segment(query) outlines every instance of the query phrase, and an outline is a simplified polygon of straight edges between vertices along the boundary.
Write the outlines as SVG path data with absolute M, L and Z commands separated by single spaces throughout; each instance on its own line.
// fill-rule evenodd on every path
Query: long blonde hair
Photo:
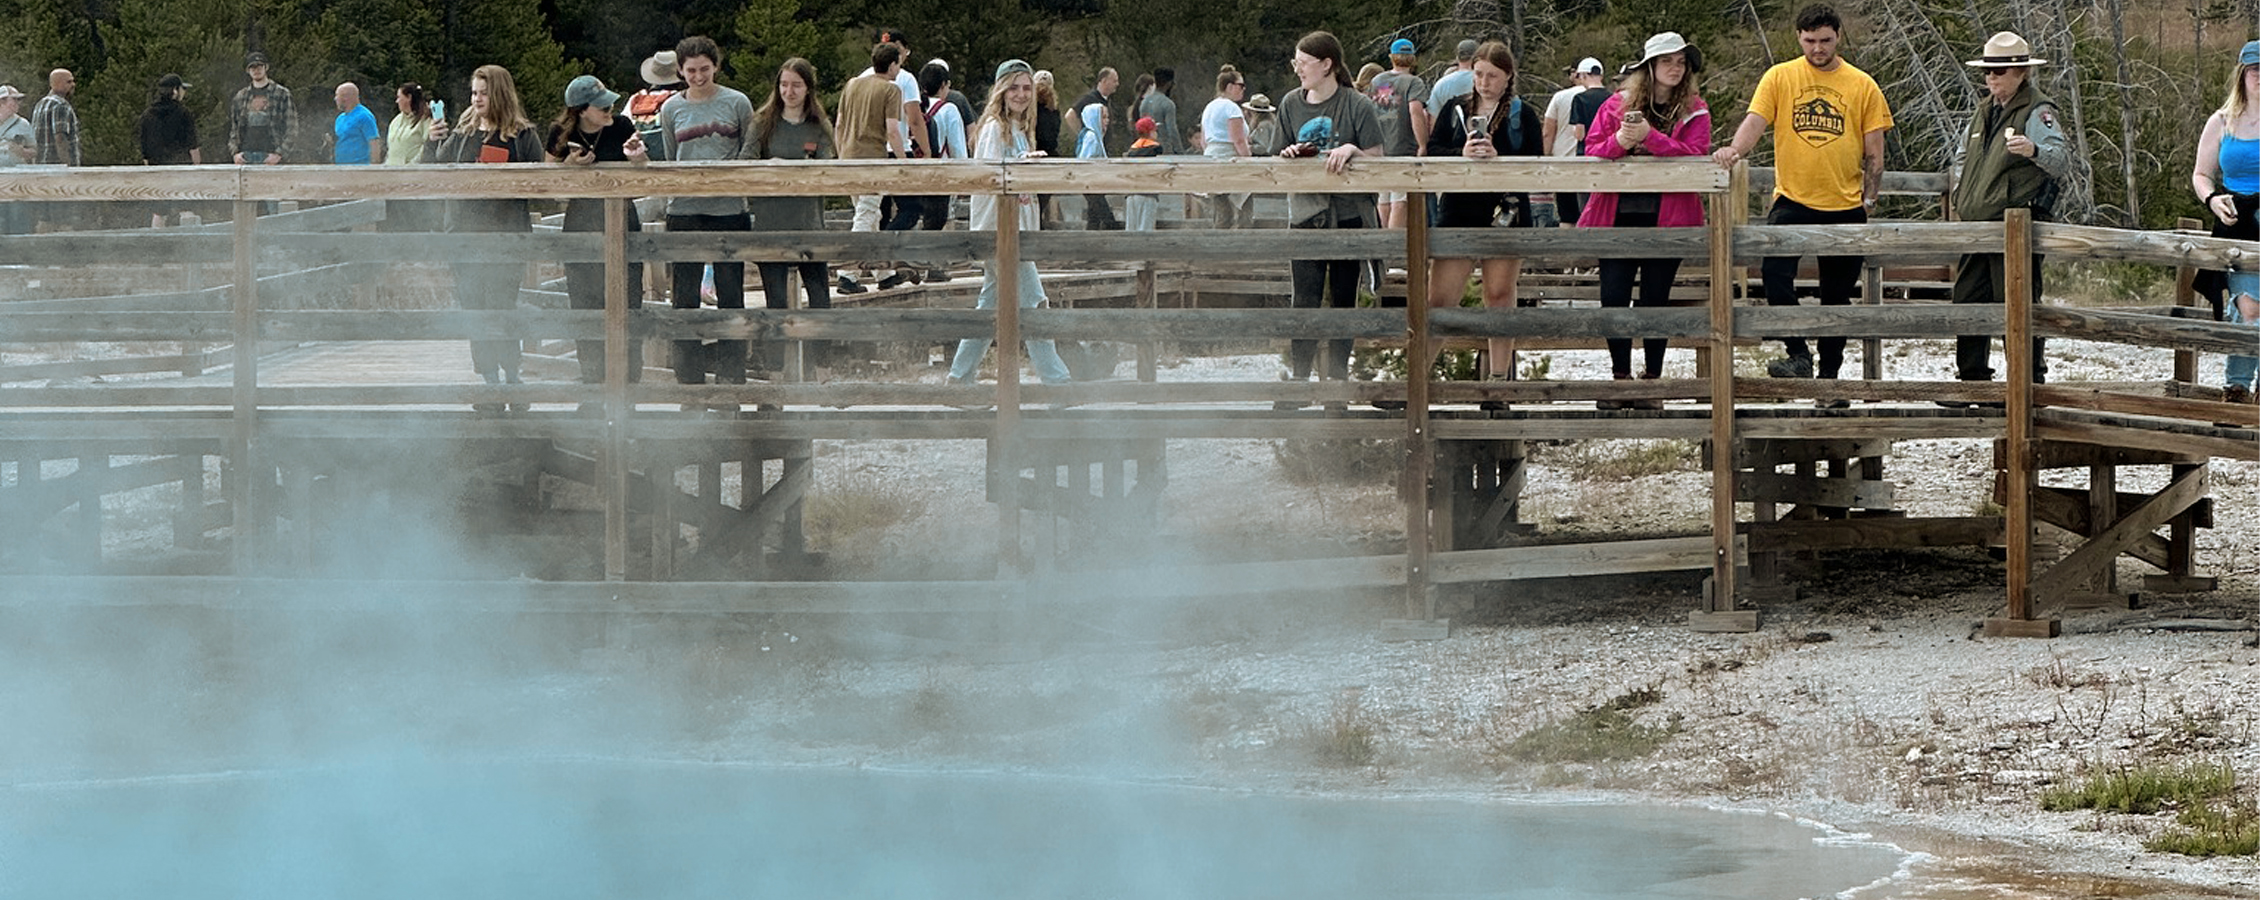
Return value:
M 505 136 L 514 135 L 533 126 L 526 116 L 511 73 L 500 65 L 489 64 L 480 66 L 473 73 L 472 80 L 486 80 L 487 87 L 486 121 L 496 124 L 495 132 Z M 474 131 L 483 130 L 478 111 L 474 106 L 466 109 L 455 126 L 458 131 Z
M 1037 104 L 1032 97 L 1028 108 L 1024 113 L 1016 114 L 1010 110 L 1005 97 L 1007 90 L 1016 79 L 1024 77 L 1034 80 L 1031 72 L 1017 71 L 992 85 L 976 130 L 976 136 L 993 120 L 1005 129 L 1004 136 L 1008 139 L 1025 136 L 1032 140 L 1035 130 L 1035 116 Z
M 2231 69 L 2229 90 L 2223 104 L 2218 111 L 2225 116 L 2231 123 L 2242 115 L 2258 98 L 2247 97 L 2244 87 L 2244 71 L 2252 64 L 2239 64 Z

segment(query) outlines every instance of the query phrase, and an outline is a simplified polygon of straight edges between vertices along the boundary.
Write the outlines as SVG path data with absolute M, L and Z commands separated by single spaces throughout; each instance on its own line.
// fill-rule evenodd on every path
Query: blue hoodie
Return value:
M 1083 127 L 1077 146 L 1077 157 L 1087 159 L 1106 158 L 1102 135 L 1102 118 L 1105 109 L 1098 103 L 1085 105 L 1081 112 Z

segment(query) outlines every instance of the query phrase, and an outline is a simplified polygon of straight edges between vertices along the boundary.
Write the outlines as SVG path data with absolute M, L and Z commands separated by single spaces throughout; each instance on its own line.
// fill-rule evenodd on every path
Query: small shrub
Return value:
M 1520 357 L 1521 361 L 1518 373 L 1519 380 L 1530 381 L 1541 381 L 1549 379 L 1554 359 L 1551 354 L 1540 353 Z
M 1581 441 L 1559 446 L 1545 446 L 1537 455 L 1541 463 L 1567 470 L 1573 479 L 1583 481 L 1622 481 L 1679 471 L 1694 471 L 1699 463 L 1698 445 L 1692 441 L 1676 439 L 1657 440 Z
M 2169 803 L 2190 807 L 2206 800 L 2226 796 L 2235 788 L 2234 769 L 2227 763 L 2194 762 L 2179 766 L 2149 764 L 2117 768 L 2094 773 L 2079 784 L 2045 791 L 2039 800 L 2042 809 L 2053 811 L 2092 809 L 2101 812 L 2152 814 Z
M 1372 763 L 1379 754 L 1378 730 L 1363 706 L 1361 693 L 1349 692 L 1338 698 L 1325 719 L 1308 734 L 1307 742 L 1315 758 L 1323 764 L 1344 767 L 1361 767 Z
M 2110 676 L 2100 672 L 2084 672 L 2074 669 L 2060 656 L 2054 656 L 2050 663 L 2027 670 L 2024 675 L 2027 680 L 2039 688 L 2068 689 L 2087 687 L 2103 687 L 2112 684 Z
M 2175 826 L 2144 842 L 2145 849 L 2194 856 L 2260 856 L 2260 811 L 2247 804 L 2238 804 L 2220 808 L 2201 803 L 2183 811 L 2177 817 Z
M 1585 763 L 1628 760 L 1644 757 L 1656 751 L 1680 730 L 1680 717 L 1675 713 L 1664 726 L 1639 725 L 1632 712 L 1661 701 L 1663 692 L 1656 686 L 1632 690 L 1597 706 L 1576 713 L 1567 720 L 1544 725 L 1519 736 L 1498 749 L 1502 754 L 1522 761 L 1550 763 Z
M 812 490 L 806 503 L 804 526 L 809 542 L 816 547 L 845 547 L 855 545 L 861 536 L 881 532 L 922 515 L 925 510 L 924 502 L 903 492 L 885 489 L 876 479 L 867 476 Z
M 2171 289 L 2166 269 L 2154 265 L 2102 260 L 2088 260 L 2058 264 L 2044 264 L 2044 281 L 2049 294 L 2059 296 L 2070 306 L 2112 306 L 2145 305 L 2163 302 L 2160 297 Z
M 1332 440 L 1292 439 L 1271 442 L 1274 455 L 1289 482 L 1298 485 L 1360 485 L 1385 483 L 1403 472 L 1405 457 L 1404 441 L 1396 439 Z

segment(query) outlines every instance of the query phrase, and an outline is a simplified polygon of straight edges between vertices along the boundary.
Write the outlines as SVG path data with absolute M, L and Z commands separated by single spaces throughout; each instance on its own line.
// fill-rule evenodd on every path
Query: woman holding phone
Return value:
M 548 162 L 586 167 L 599 163 L 642 163 L 648 161 L 647 149 L 631 119 L 612 110 L 620 98 L 593 75 L 580 75 L 567 84 L 564 95 L 565 108 L 549 127 L 544 154 Z M 604 310 L 604 270 L 601 262 L 565 262 L 569 309 Z M 580 198 L 568 201 L 562 229 L 567 232 L 603 232 L 604 226 L 603 200 Z M 603 340 L 578 340 L 577 352 L 582 383 L 597 384 L 604 380 L 605 344 Z M 627 276 L 629 308 L 641 308 L 643 277 L 640 263 L 630 263 Z M 642 365 L 639 341 L 628 342 L 628 380 L 639 381 Z M 640 221 L 631 206 L 626 217 L 626 230 L 640 232 Z M 583 412 L 594 412 L 598 404 L 583 404 Z
M 1709 155 L 1711 147 L 1711 121 L 1705 101 L 1699 96 L 1699 75 L 1703 68 L 1701 53 L 1676 32 L 1664 32 L 1647 39 L 1642 60 L 1624 67 L 1623 89 L 1603 102 L 1586 136 L 1586 155 L 1610 159 Z M 1694 193 L 1596 193 L 1589 197 L 1577 225 L 1581 227 L 1701 227 L 1704 223 L 1702 198 Z M 1681 261 L 1676 256 L 1639 259 L 1607 258 L 1599 262 L 1600 297 L 1603 307 L 1656 307 L 1668 305 L 1672 284 Z M 1661 377 L 1667 345 L 1665 338 L 1648 338 L 1643 341 L 1644 363 L 1639 378 L 1654 379 Z M 1633 379 L 1630 338 L 1608 338 L 1614 379 Z M 1600 409 L 1662 409 L 1661 400 L 1598 401 Z M 1637 304 L 1632 296 L 1635 279 L 1640 284 Z
M 1450 99 L 1438 109 L 1425 150 L 1427 156 L 1489 161 L 1505 157 L 1535 157 L 1543 155 L 1542 124 L 1535 108 L 1511 94 L 1517 64 L 1510 48 L 1500 41 L 1489 41 L 1478 47 L 1473 65 L 1473 91 Z M 1445 193 L 1439 202 L 1438 228 L 1533 227 L 1532 213 L 1527 193 Z M 1433 308 L 1458 307 L 1478 260 L 1435 258 L 1430 261 L 1428 304 Z M 1480 260 L 1484 308 L 1515 308 L 1521 261 L 1515 256 Z M 1512 340 L 1491 338 L 1486 353 L 1487 375 L 1492 378 L 1511 377 Z M 1483 409 L 1505 409 L 1503 402 L 1484 401 Z M 1377 402 L 1382 408 L 1402 408 L 1401 401 Z
M 542 147 L 506 68 L 491 64 L 478 67 L 470 80 L 472 106 L 454 124 L 434 119 L 421 157 L 424 163 L 534 163 L 543 161 Z M 464 309 L 515 310 L 524 272 L 523 263 L 453 263 L 458 305 Z M 522 199 L 449 200 L 447 231 L 452 233 L 531 232 L 528 202 Z M 476 340 L 471 342 L 473 368 L 489 385 L 520 384 L 522 346 L 519 340 Z M 490 414 L 505 411 L 503 404 L 473 404 L 476 411 Z M 511 410 L 524 411 L 524 404 L 513 404 Z

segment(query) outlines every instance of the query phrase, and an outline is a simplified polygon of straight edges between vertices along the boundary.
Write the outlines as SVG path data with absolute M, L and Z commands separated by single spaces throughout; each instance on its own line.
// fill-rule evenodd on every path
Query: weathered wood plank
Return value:
M 0 198 L 93 201 L 196 200 L 235 200 L 242 194 L 240 167 L 200 166 L 155 166 L 80 168 L 53 166 L 12 166 L 0 172 Z
M 1895 489 L 1892 483 L 1850 478 L 1809 477 L 1762 471 L 1744 471 L 1737 476 L 1737 502 L 1769 502 L 1844 508 L 1891 509 Z
M 1713 563 L 1713 539 L 1706 537 L 1656 539 L 1440 552 L 1431 555 L 1430 580 L 1438 584 L 1568 577 L 1589 577 L 1594 575 L 1710 569 Z
M 2125 425 L 2077 418 L 2068 410 L 2048 409 L 2036 413 L 2035 436 L 2055 440 L 2092 443 L 2202 456 L 2260 461 L 2260 440 L 2248 433 L 2241 437 L 2218 434 L 2198 434 Z
M 1917 196 L 1935 198 L 1947 193 L 1951 187 L 1949 174 L 1942 172 L 1886 171 L 1881 178 L 1879 188 L 1881 194 L 1887 196 Z M 1771 167 L 1748 167 L 1749 192 L 1758 196 L 1768 196 L 1773 193 L 1776 183 L 1775 170 Z
M 991 162 L 920 160 L 753 161 L 564 167 L 540 164 L 450 164 L 397 169 L 361 166 L 16 168 L 0 176 L 0 200 L 344 200 L 377 197 L 398 199 L 623 198 L 654 196 L 852 195 L 856 194 L 1083 193 L 1237 191 L 1265 193 L 1475 190 L 1488 191 L 1573 190 L 1716 191 L 1725 188 L 1727 175 L 1706 161 L 1644 160 L 1616 162 L 1582 158 L 1470 160 L 1390 158 L 1357 160 L 1343 175 L 1329 174 L 1320 160 L 1259 158 L 1225 162 L 1193 159 L 1083 161 L 1062 159 Z
M 2032 465 L 2038 470 L 2103 466 L 2201 464 L 2207 463 L 2206 454 L 2102 445 L 2097 443 L 2053 440 L 2036 441 Z M 1992 467 L 1999 470 L 2006 466 L 2003 444 L 1996 442 L 1993 447 Z
M 1005 189 L 1014 193 L 1179 193 L 1209 191 L 1280 193 L 1394 191 L 1448 192 L 1453 190 L 1510 191 L 1716 191 L 1726 188 L 1726 173 L 1707 162 L 1647 158 L 1627 161 L 1608 161 L 1586 157 L 1530 159 L 1504 157 L 1485 161 L 1460 159 L 1360 158 L 1341 174 L 1327 174 L 1322 160 L 1263 157 L 1225 161 L 1194 158 L 1089 161 L 1043 160 L 1009 163 L 1004 166 Z
M 1745 263 L 1765 256 L 1841 255 L 1864 256 L 1873 253 L 1888 252 L 1899 259 L 1953 260 L 1966 253 L 2000 253 L 2006 236 L 2000 223 L 1966 223 L 1892 222 L 1855 225 L 1803 225 L 1789 226 L 1745 225 L 1734 228 L 1734 256 Z
M 2032 320 L 2037 336 L 2069 338 L 2203 352 L 2260 354 L 2260 331 L 2245 325 L 2140 314 L 2116 313 L 2037 305 L 2032 311 Z
M 2094 411 L 2190 420 L 2202 423 L 2234 423 L 2247 428 L 2260 428 L 2260 406 L 2174 397 L 2131 394 L 2070 384 L 2035 385 L 2035 402 L 2049 406 L 2072 407 Z
M 1743 469 L 1856 458 L 1869 458 L 1887 455 L 1891 448 L 1891 441 L 1876 439 L 1854 440 L 1797 440 L 1745 439 L 1738 442 L 1733 455 L 1733 466 Z M 1705 465 L 1710 463 L 1710 447 L 1706 446 L 1703 453 Z
M 1869 517 L 1827 520 L 1805 520 L 1743 523 L 1738 527 L 1747 534 L 1750 552 L 1851 550 L 1887 548 L 1910 549 L 1953 546 L 1998 546 L 2006 539 L 2002 517 L 1984 517 L 1895 518 Z
M 2260 250 L 2255 250 L 2250 242 L 2171 231 L 2143 231 L 2080 225 L 2044 223 L 2034 226 L 2036 250 L 2046 254 L 2196 268 L 2260 270 Z

